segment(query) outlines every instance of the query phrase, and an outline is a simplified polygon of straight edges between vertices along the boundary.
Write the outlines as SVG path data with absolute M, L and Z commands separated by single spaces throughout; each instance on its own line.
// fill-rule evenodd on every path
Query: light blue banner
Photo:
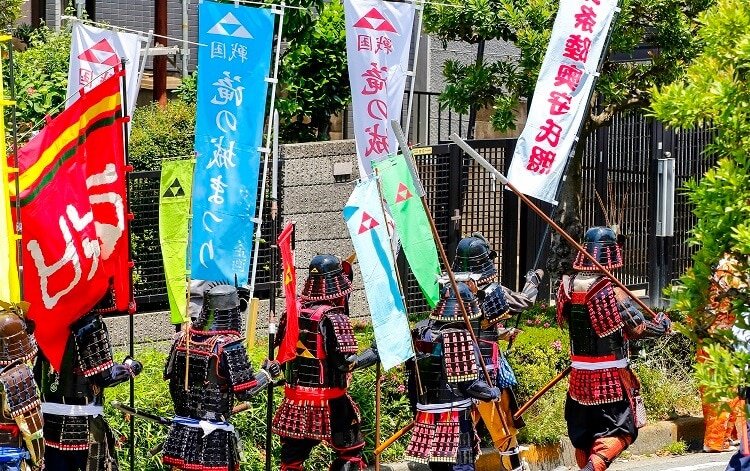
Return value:
M 199 39 L 197 109 L 195 147 L 197 155 L 192 200 L 191 275 L 193 279 L 234 282 L 236 275 L 239 285 L 247 284 L 251 258 L 260 161 L 259 148 L 262 144 L 266 100 L 268 84 L 265 80 L 269 73 L 274 22 L 271 10 L 204 1 L 199 4 Z
M 381 362 L 385 370 L 397 365 L 414 356 L 411 340 L 411 335 L 404 304 L 397 282 L 394 261 L 381 202 L 375 177 L 358 182 L 345 207 L 343 213 L 353 243 L 361 273 L 367 300 L 369 304 L 376 341 Z

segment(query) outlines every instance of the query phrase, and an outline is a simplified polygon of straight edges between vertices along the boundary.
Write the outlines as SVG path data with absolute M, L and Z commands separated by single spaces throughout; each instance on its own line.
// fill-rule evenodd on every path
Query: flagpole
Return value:
M 130 211 L 130 189 L 129 174 L 132 170 L 129 164 L 129 139 L 128 124 L 130 120 L 127 95 L 126 58 L 121 58 L 120 63 L 121 85 L 122 89 L 121 100 L 123 120 L 122 125 L 125 167 L 124 174 L 126 189 L 126 199 L 124 207 L 125 212 L 126 226 L 129 230 L 130 222 L 134 216 Z M 130 312 L 133 292 L 133 274 L 134 266 L 132 245 L 132 241 L 128 231 L 128 259 L 129 274 L 128 278 L 129 288 L 128 317 L 129 321 L 129 354 L 131 358 L 135 356 L 134 351 L 134 312 Z M 135 423 L 134 418 L 132 415 L 129 422 L 130 444 L 130 469 L 134 471 L 135 459 L 135 443 L 134 445 Z M 129 381 L 129 401 L 130 407 L 134 407 L 134 378 L 132 375 Z
M 17 268 L 19 279 L 19 301 L 24 301 L 23 264 L 22 235 L 20 188 L 19 176 L 20 176 L 18 153 L 17 115 L 16 104 L 15 78 L 13 59 L 13 48 L 12 41 L 8 41 L 9 49 L 9 84 L 11 96 L 12 108 L 12 128 L 14 171 L 16 175 L 14 183 L 16 196 L 14 206 L 16 217 L 15 233 L 16 257 Z
M 592 255 L 585 250 L 578 242 L 548 216 L 525 195 L 507 180 L 508 179 L 496 169 L 485 159 L 454 132 L 448 137 L 458 145 L 494 176 L 500 180 L 501 184 L 505 185 L 535 212 L 541 217 L 567 241 L 594 265 L 618 287 L 631 297 L 633 300 L 653 318 L 656 317 L 655 313 L 641 300 L 636 296 Z
M 433 218 L 426 200 L 426 194 L 419 178 L 414 160 L 402 130 L 397 120 L 392 120 L 391 123 L 394 133 L 404 156 L 430 225 L 434 241 L 444 265 L 468 332 L 470 335 L 475 345 L 479 345 L 464 304 L 459 292 L 456 280 L 439 235 Z M 496 402 L 495 408 L 508 441 L 512 438 L 508 424 L 502 410 Z M 488 372 L 482 355 L 477 355 L 482 372 L 486 382 L 491 385 L 493 384 Z
M 268 333 L 268 359 L 272 360 L 274 356 L 274 350 L 276 327 L 275 320 L 276 300 L 277 266 L 276 253 L 278 246 L 277 240 L 278 236 L 277 218 L 278 214 L 278 148 L 279 114 L 276 110 L 273 115 L 274 127 L 272 168 L 271 207 L 270 213 L 271 221 L 272 246 L 270 262 L 270 272 L 271 286 L 269 294 Z M 272 432 L 271 427 L 274 405 L 273 384 L 269 383 L 267 387 L 266 432 L 266 471 L 271 471 Z
M 423 20 L 424 0 L 412 0 L 415 5 L 415 8 L 418 12 L 418 16 L 416 33 L 417 37 L 416 38 L 412 65 L 410 73 L 410 84 L 407 109 L 407 118 L 405 124 L 405 134 L 408 138 L 410 129 L 412 110 L 413 106 L 414 86 L 415 76 L 414 69 L 418 66 L 419 49 L 421 37 L 421 33 Z M 418 1 L 419 6 L 416 5 Z

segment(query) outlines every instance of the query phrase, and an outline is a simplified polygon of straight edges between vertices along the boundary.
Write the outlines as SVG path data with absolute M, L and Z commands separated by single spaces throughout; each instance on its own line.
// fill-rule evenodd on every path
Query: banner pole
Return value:
M 418 193 L 432 230 L 433 237 L 441 259 L 444 265 L 468 332 L 470 335 L 475 345 L 479 345 L 477 338 L 472 326 L 465 306 L 458 290 L 458 286 L 456 280 L 437 230 L 435 223 L 426 200 L 426 194 L 419 178 L 414 160 L 402 130 L 399 124 L 396 120 L 392 120 L 391 124 L 408 166 Z M 494 404 L 503 428 L 508 441 L 512 438 L 508 424 L 503 412 L 498 403 Z M 486 382 L 491 385 L 493 384 L 488 372 L 482 355 L 477 356 L 484 377 Z
M 17 118 L 15 80 L 13 52 L 13 46 L 12 41 L 8 41 L 9 50 L 8 54 L 9 72 L 9 86 L 11 95 L 12 107 L 11 118 L 12 116 L 12 130 L 14 171 L 16 174 L 14 181 L 16 198 L 15 199 L 14 206 L 16 217 L 15 233 L 16 261 L 19 280 L 19 302 L 24 300 L 23 264 L 22 233 L 20 191 L 20 184 L 19 179 L 20 173 L 19 169 L 18 148 Z
M 128 307 L 129 333 L 129 354 L 131 358 L 135 356 L 134 351 L 134 312 L 130 312 L 131 308 L 135 309 L 133 297 L 133 276 L 134 266 L 132 244 L 132 240 L 130 236 L 130 222 L 135 217 L 130 211 L 130 186 L 129 175 L 132 170 L 129 163 L 129 126 L 130 118 L 128 106 L 127 89 L 126 65 L 127 59 L 121 57 L 120 62 L 121 85 L 122 89 L 121 100 L 123 119 L 122 124 L 124 151 L 125 169 L 124 173 L 126 190 L 125 212 L 126 226 L 128 229 L 128 250 L 129 258 L 128 262 L 129 270 L 129 294 L 130 298 Z M 129 423 L 130 456 L 129 454 L 131 471 L 135 470 L 135 445 L 134 447 L 135 424 L 134 417 L 131 415 Z M 130 407 L 134 407 L 135 392 L 134 389 L 134 377 L 131 376 L 129 383 L 129 401 Z
M 405 129 L 404 132 L 408 139 L 410 128 L 412 112 L 414 92 L 415 70 L 418 64 L 419 50 L 423 20 L 424 0 L 416 0 L 412 0 L 415 5 L 415 9 L 418 15 L 417 22 L 416 36 L 412 66 L 409 72 L 410 82 L 407 111 L 407 117 L 404 125 Z
M 627 294 L 643 309 L 653 318 L 657 317 L 652 310 L 641 300 L 636 296 L 621 282 L 589 253 L 571 236 L 548 216 L 525 195 L 516 188 L 496 169 L 461 138 L 457 134 L 453 133 L 448 137 L 478 162 L 504 185 L 513 192 L 536 213 L 541 217 L 569 243 L 591 262 L 619 288 Z

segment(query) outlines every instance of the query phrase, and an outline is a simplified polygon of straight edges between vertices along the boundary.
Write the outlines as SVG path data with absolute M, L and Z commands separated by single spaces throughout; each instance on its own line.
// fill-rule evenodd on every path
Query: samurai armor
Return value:
M 608 403 L 618 401 L 625 398 L 625 392 L 620 374 L 620 369 L 616 368 L 609 368 L 597 370 L 582 370 L 573 368 L 570 375 L 569 386 L 569 393 L 571 398 L 584 405 L 592 405 Z
M 88 314 L 71 325 L 72 335 L 76 351 L 77 365 L 83 376 L 88 377 L 102 372 L 110 368 L 114 365 L 109 337 L 105 324 L 103 323 L 100 315 L 96 314 Z
M 621 267 L 623 266 L 623 259 L 620 246 L 617 240 L 617 236 L 613 230 L 609 227 L 597 226 L 588 229 L 584 236 L 583 249 L 605 268 L 609 270 Z M 581 271 L 597 271 L 600 269 L 579 251 L 573 263 L 573 269 Z
M 501 321 L 511 317 L 509 313 L 510 306 L 507 299 L 504 291 L 498 283 L 494 282 L 484 289 L 484 296 L 481 302 L 481 308 L 483 315 L 482 328 L 486 329 L 496 324 Z
M 446 378 L 449 382 L 458 382 L 476 380 L 479 376 L 473 342 L 468 332 L 464 330 L 453 329 L 449 329 L 442 332 L 444 359 Z
M 495 251 L 491 250 L 487 241 L 479 233 L 475 233 L 470 237 L 463 238 L 458 244 L 456 250 L 456 254 L 452 266 L 453 272 L 471 272 L 481 274 L 481 278 L 476 282 L 481 285 L 489 282 L 497 277 L 497 269 L 494 263 L 494 259 L 497 255 Z
M 309 301 L 322 301 L 336 299 L 346 296 L 351 293 L 354 289 L 349 278 L 345 272 L 343 264 L 338 257 L 328 254 L 314 256 L 309 265 L 309 274 L 300 293 L 300 298 Z
M 353 354 L 357 353 L 358 347 L 358 343 L 348 317 L 338 310 L 332 310 L 325 312 L 325 318 L 331 323 L 333 332 L 336 342 L 336 349 L 338 353 L 347 354 Z
M 43 423 L 41 408 L 41 404 L 31 369 L 26 364 L 22 363 L 0 372 L 0 383 L 2 383 L 2 402 L 3 416 L 10 416 L 14 419 L 17 429 L 25 444 L 33 463 L 39 463 L 43 457 L 44 449 L 44 443 L 42 431 Z
M 204 436 L 204 430 L 199 427 L 190 426 L 175 422 L 172 425 L 163 449 L 163 463 L 187 470 L 227 471 L 239 469 L 238 441 L 235 433 L 225 430 L 217 429 Z
M 0 367 L 9 365 L 16 361 L 27 361 L 35 357 L 38 351 L 37 345 L 33 337 L 28 333 L 27 324 L 21 317 L 14 312 L 6 311 L 0 311 Z
M 225 345 L 221 351 L 222 356 L 227 368 L 230 383 L 235 394 L 237 394 L 255 387 L 258 383 L 254 376 L 254 371 L 249 361 L 245 347 L 242 340 L 238 340 Z
M 238 335 L 242 328 L 242 322 L 238 289 L 234 286 L 222 284 L 210 288 L 205 294 L 201 310 L 199 316 L 192 324 L 192 328 L 197 331 L 203 331 L 207 333 L 232 333 Z
M 443 289 L 440 299 L 428 317 L 432 320 L 443 322 L 463 322 L 463 314 L 457 297 L 452 287 L 448 286 Z M 459 294 L 465 310 L 470 320 L 476 319 L 482 317 L 482 312 L 478 301 L 467 284 L 461 282 L 457 284 Z
M 473 425 L 469 408 L 459 410 L 454 410 L 439 412 L 419 411 L 416 416 L 411 438 L 406 450 L 405 459 L 422 463 L 438 462 L 458 464 L 467 464 L 474 463 L 479 454 L 479 440 Z
M 66 451 L 80 451 L 89 449 L 89 418 L 86 416 L 73 416 L 49 414 L 44 414 L 44 436 L 46 446 Z

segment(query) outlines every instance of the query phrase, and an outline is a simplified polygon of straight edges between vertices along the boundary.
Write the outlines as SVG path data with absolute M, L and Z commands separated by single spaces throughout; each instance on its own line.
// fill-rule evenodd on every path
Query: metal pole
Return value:
M 129 281 L 130 287 L 129 292 L 132 297 L 133 290 L 133 273 L 134 267 L 132 245 L 132 241 L 129 234 L 129 222 L 134 218 L 129 206 L 130 196 L 129 173 L 128 163 L 129 157 L 128 147 L 129 143 L 128 120 L 129 119 L 123 119 L 122 127 L 123 133 L 126 195 L 125 208 L 125 222 L 128 234 L 129 272 Z M 121 57 L 121 82 L 122 92 L 121 99 L 123 114 L 124 118 L 129 117 L 127 94 L 127 78 L 125 74 L 125 66 L 127 59 Z M 129 422 L 130 460 L 130 470 L 134 471 L 135 467 L 135 453 L 134 439 L 135 429 L 134 430 L 135 421 L 132 415 Z M 135 356 L 134 351 L 134 322 L 133 313 L 128 312 L 129 324 L 129 354 L 131 358 Z M 131 375 L 129 382 L 129 405 L 134 408 L 134 379 Z
M 13 48 L 12 41 L 8 41 L 9 49 L 8 53 L 9 61 L 9 86 L 11 95 L 12 107 L 11 117 L 12 123 L 13 158 L 16 175 L 14 183 L 16 196 L 14 206 L 16 218 L 15 234 L 16 238 L 16 257 L 19 279 L 19 284 L 20 300 L 24 300 L 23 267 L 22 232 L 21 213 L 19 170 L 17 122 L 15 81 L 13 55 Z
M 405 135 L 408 136 L 410 128 L 413 103 L 415 75 L 415 70 L 418 64 L 419 51 L 423 18 L 424 0 L 420 0 L 418 5 L 416 5 L 416 0 L 412 0 L 415 1 L 415 8 L 417 11 L 418 18 L 417 20 L 416 39 L 414 47 L 414 52 L 413 61 L 411 69 L 413 69 L 409 72 L 410 82 L 407 110 L 407 118 L 405 124 Z

